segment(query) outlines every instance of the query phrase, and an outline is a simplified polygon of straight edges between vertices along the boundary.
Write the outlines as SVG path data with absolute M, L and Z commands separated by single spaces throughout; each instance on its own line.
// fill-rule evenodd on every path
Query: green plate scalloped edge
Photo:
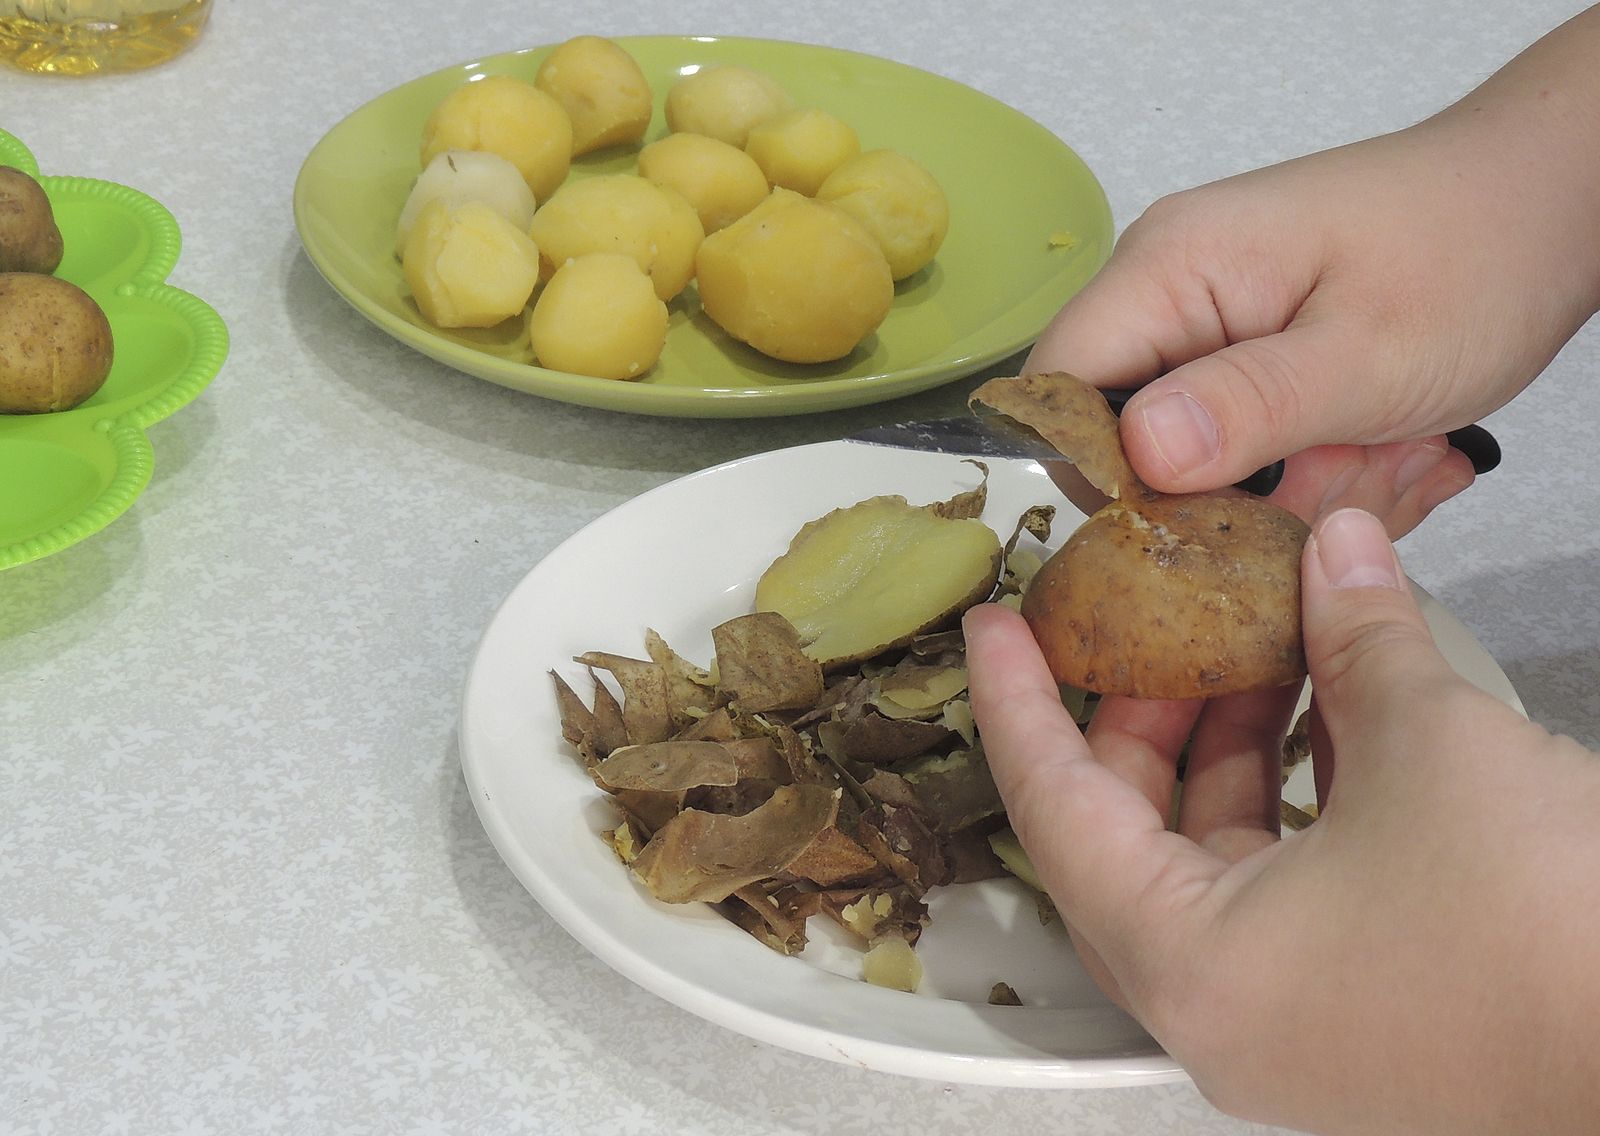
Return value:
M 127 510 L 149 482 L 155 457 L 145 429 L 194 400 L 218 373 L 229 349 L 227 326 L 206 302 L 164 282 L 176 264 L 181 246 L 180 230 L 170 211 L 145 193 L 119 184 L 80 177 L 40 176 L 34 156 L 18 138 L 0 129 L 0 164 L 19 168 L 37 178 L 50 198 L 67 249 L 57 275 L 80 286 L 104 308 L 113 330 L 115 359 L 106 383 L 89 401 L 69 411 L 36 415 L 0 415 L 0 570 L 51 555 L 98 532 Z
M 768 360 L 716 330 L 688 293 L 674 302 L 667 346 L 655 370 L 636 383 L 595 379 L 530 366 L 520 319 L 482 333 L 447 333 L 426 325 L 410 299 L 394 253 L 394 223 L 416 174 L 423 121 L 443 95 L 474 76 L 503 72 L 531 78 L 550 45 L 501 54 L 424 75 L 373 99 L 337 123 L 308 153 L 293 191 L 296 224 L 308 256 L 332 287 L 370 321 L 399 341 L 455 369 L 514 389 L 581 405 L 646 414 L 692 417 L 741 417 L 803 413 L 870 403 L 921 391 L 969 374 L 1027 347 L 1058 309 L 1105 263 L 1114 234 L 1104 190 L 1078 155 L 1045 127 L 1005 104 L 953 80 L 903 64 L 846 50 L 770 40 L 706 37 L 616 37 L 643 68 L 657 99 L 647 141 L 664 134 L 663 95 L 679 75 L 708 64 L 741 63 L 773 74 L 800 103 L 829 109 L 855 126 L 865 148 L 899 148 L 927 165 L 944 187 L 952 205 L 952 231 L 933 266 L 900 284 L 893 310 L 874 338 L 839 363 L 804 368 Z M 573 176 L 635 169 L 636 148 L 625 148 L 577 159 Z M 1053 239 L 1063 231 L 1073 238 L 1065 245 Z

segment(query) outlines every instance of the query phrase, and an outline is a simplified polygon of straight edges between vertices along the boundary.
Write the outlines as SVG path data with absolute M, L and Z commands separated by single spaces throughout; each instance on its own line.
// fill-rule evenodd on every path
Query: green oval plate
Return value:
M 181 249 L 179 228 L 169 211 L 146 194 L 118 184 L 77 177 L 39 176 L 35 158 L 19 139 L 0 130 L 0 162 L 36 177 L 49 197 L 66 250 L 57 275 L 78 285 L 101 305 L 112 327 L 115 354 L 112 369 L 100 391 L 71 411 L 32 415 L 0 415 L 0 570 L 49 555 L 94 534 L 127 510 L 150 480 L 154 454 L 144 429 L 192 401 L 217 373 L 229 348 L 227 330 L 218 315 L 200 299 L 165 283 Z
M 657 111 L 645 140 L 665 134 L 661 98 L 676 78 L 708 65 L 738 63 L 770 73 L 802 104 L 827 109 L 855 126 L 865 148 L 899 149 L 927 165 L 951 199 L 952 229 L 933 265 L 900 284 L 892 311 L 875 336 L 837 364 L 805 366 L 777 363 L 730 339 L 699 312 L 691 290 L 674 302 L 667 344 L 658 365 L 641 381 L 617 383 L 530 366 L 521 319 L 484 332 L 445 332 L 427 325 L 410 299 L 394 250 L 395 221 L 418 171 L 424 119 L 447 93 L 474 76 L 503 72 L 531 79 L 549 46 L 498 55 L 420 77 L 372 100 L 338 123 L 308 154 L 293 194 L 296 223 L 308 256 L 336 291 L 382 330 L 435 360 L 474 376 L 548 398 L 607 409 L 683 417 L 739 417 L 802 413 L 865 404 L 920 391 L 966 375 L 1028 346 L 1064 302 L 1096 272 L 1110 252 L 1114 228 L 1104 192 L 1084 162 L 1049 130 L 1004 104 L 952 80 L 901 64 L 848 51 L 776 41 L 699 37 L 624 37 L 617 40 L 640 64 L 656 93 Z M 625 148 L 578 159 L 573 176 L 634 170 L 637 149 Z

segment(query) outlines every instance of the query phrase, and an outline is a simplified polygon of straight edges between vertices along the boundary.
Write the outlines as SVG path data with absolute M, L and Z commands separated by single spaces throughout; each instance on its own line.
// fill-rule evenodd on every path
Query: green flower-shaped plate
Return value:
M 411 299 L 395 254 L 395 222 L 418 172 L 423 123 L 444 95 L 473 78 L 504 72 L 531 80 L 550 47 L 506 53 L 422 76 L 375 98 L 335 125 L 305 159 L 293 196 L 297 227 L 309 257 L 337 292 L 383 331 L 427 356 L 482 379 L 556 400 L 635 413 L 691 417 L 743 417 L 803 413 L 878 402 L 958 379 L 1024 348 L 1109 256 L 1113 233 L 1110 211 L 1099 183 L 1081 159 L 1049 130 L 1014 109 L 959 82 L 888 60 L 838 49 L 759 39 L 644 36 L 617 39 L 638 61 L 655 94 L 656 112 L 645 141 L 664 135 L 663 96 L 677 78 L 713 64 L 742 64 L 768 73 L 801 104 L 829 110 L 854 126 L 865 149 L 896 148 L 921 161 L 937 178 L 951 203 L 951 230 L 933 265 L 900 283 L 892 310 L 876 334 L 838 363 L 803 366 L 774 362 L 724 335 L 699 310 L 691 289 L 673 303 L 667 343 L 657 366 L 638 382 L 617 382 L 558 372 L 530 364 L 523 320 L 485 331 L 448 332 L 428 326 Z M 571 177 L 636 170 L 637 148 L 619 148 L 579 158 Z
M 165 283 L 182 247 L 178 225 L 168 210 L 146 194 L 122 185 L 79 177 L 39 176 L 34 156 L 17 138 L 0 129 L 0 163 L 36 176 L 50 199 L 66 250 L 57 274 L 84 289 L 104 309 L 113 331 L 114 363 L 104 386 L 84 404 L 69 411 L 30 415 L 0 415 L 0 570 L 47 556 L 94 534 L 127 510 L 149 481 L 154 457 L 145 429 L 193 400 L 217 374 L 228 351 L 227 329 L 215 311 L 196 297 Z

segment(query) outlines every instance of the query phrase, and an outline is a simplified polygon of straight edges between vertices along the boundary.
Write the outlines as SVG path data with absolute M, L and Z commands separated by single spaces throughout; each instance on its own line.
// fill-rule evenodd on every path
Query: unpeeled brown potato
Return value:
M 516 166 L 539 202 L 548 199 L 568 176 L 572 154 L 573 128 L 569 114 L 555 98 L 528 82 L 509 75 L 487 75 L 462 84 L 437 104 L 424 126 L 421 161 L 425 168 L 437 154 L 450 150 L 480 150 L 498 154 Z
M 99 390 L 109 374 L 114 355 L 112 329 L 100 306 L 77 286 L 53 276 L 30 272 L 0 274 L 0 413 L 37 413 L 67 410 L 81 404 Z
M 0 272 L 54 273 L 63 257 L 63 241 L 48 197 L 38 182 L 25 172 L 11 167 L 0 167 Z
M 836 207 L 778 188 L 764 202 L 734 224 L 704 239 L 695 263 L 703 312 L 729 334 L 772 358 L 795 363 L 825 362 L 845 357 L 883 322 L 894 299 L 894 288 L 888 264 L 874 239 L 859 222 Z
M 572 152 L 574 156 L 611 146 L 640 141 L 647 127 L 653 110 L 653 97 L 647 80 L 634 58 L 613 40 L 585 34 L 568 40 L 554 48 L 538 69 L 534 81 L 537 87 L 554 97 L 566 110 L 572 122 Z

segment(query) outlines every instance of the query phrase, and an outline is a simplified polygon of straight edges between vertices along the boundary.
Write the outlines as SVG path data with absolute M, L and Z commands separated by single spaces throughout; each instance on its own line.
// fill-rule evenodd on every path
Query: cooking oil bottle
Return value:
M 23 70 L 43 74 L 77 75 L 131 71 L 156 65 L 180 53 L 196 39 L 209 15 L 211 0 L 0 0 L 0 61 Z

